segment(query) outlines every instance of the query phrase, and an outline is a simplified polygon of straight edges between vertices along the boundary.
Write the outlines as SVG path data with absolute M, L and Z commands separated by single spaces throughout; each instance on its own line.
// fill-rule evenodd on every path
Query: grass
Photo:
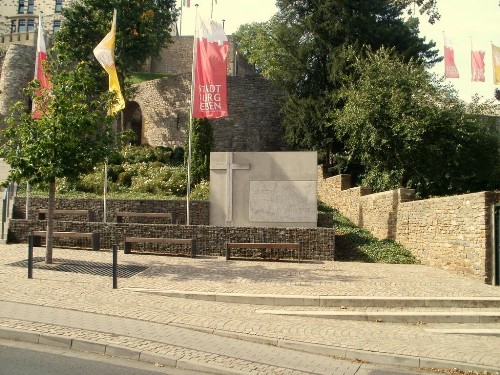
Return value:
M 348 219 L 337 211 L 320 201 L 318 207 L 318 211 L 332 215 L 335 232 L 335 260 L 340 261 L 353 261 L 375 263 L 408 264 L 418 264 L 419 262 L 411 253 L 396 241 L 386 239 L 380 240 L 376 239 L 370 232 L 356 226 Z
M 170 76 L 170 74 L 158 73 L 148 73 L 138 72 L 134 72 L 130 74 L 129 82 L 132 84 L 136 84 L 151 80 Z

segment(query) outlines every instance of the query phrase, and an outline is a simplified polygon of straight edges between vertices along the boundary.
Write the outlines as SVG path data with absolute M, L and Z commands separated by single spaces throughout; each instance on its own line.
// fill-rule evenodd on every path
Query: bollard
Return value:
M 29 235 L 28 240 L 28 279 L 32 279 L 33 277 L 33 235 Z
M 113 289 L 117 289 L 117 264 L 118 252 L 118 248 L 117 244 L 113 244 L 112 248 L 113 254 Z

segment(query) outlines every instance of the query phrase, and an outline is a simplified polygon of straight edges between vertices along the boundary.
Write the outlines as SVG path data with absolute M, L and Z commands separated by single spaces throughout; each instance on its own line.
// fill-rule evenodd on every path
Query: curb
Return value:
M 464 371 L 482 371 L 492 372 L 498 375 L 500 372 L 500 368 L 494 368 L 489 366 L 444 360 L 421 357 L 406 356 L 388 353 L 359 350 L 319 344 L 300 342 L 282 339 L 272 339 L 264 337 L 246 334 L 229 332 L 220 330 L 206 329 L 203 328 L 199 329 L 191 326 L 180 324 L 170 324 L 173 326 L 210 333 L 220 336 L 240 339 L 246 341 L 264 344 L 325 356 L 329 356 L 346 360 L 361 360 L 376 364 L 410 367 L 414 369 L 436 368 L 447 369 L 458 369 Z
M 337 311 L 316 311 L 284 310 L 255 310 L 256 314 L 305 317 L 316 318 L 361 321 L 398 323 L 414 323 L 418 322 L 435 323 L 496 323 L 500 322 L 500 311 L 496 312 L 487 312 L 483 311 L 469 312 L 455 312 L 451 311 L 443 312 L 420 312 L 400 311 L 396 312 L 388 311 L 373 312 Z
M 421 307 L 444 308 L 500 308 L 500 297 L 389 297 L 367 296 L 330 296 L 318 295 L 314 296 L 306 295 L 283 295 L 261 294 L 229 293 L 203 292 L 175 290 L 164 290 L 126 287 L 119 289 L 127 291 L 161 295 L 169 297 L 218 302 L 246 304 L 278 306 L 302 306 L 325 307 L 339 307 L 343 306 L 358 307 L 383 307 L 387 308 L 396 307 Z
M 500 369 L 482 365 L 427 358 L 406 356 L 344 348 L 311 343 L 306 343 L 280 339 L 269 339 L 262 337 L 244 334 L 238 334 L 217 330 L 202 329 L 202 331 L 220 336 L 234 338 L 259 343 L 325 356 L 331 356 L 339 359 L 350 360 L 361 360 L 376 364 L 406 367 L 416 369 L 434 368 L 447 369 L 458 369 L 464 371 L 474 371 L 498 373 Z M 218 366 L 202 364 L 197 362 L 149 352 L 145 352 L 121 346 L 62 336 L 46 334 L 41 334 L 29 331 L 12 328 L 0 327 L 0 339 L 27 342 L 95 353 L 150 363 L 156 363 L 170 367 L 189 370 L 202 371 L 219 375 L 243 375 L 247 373 L 237 370 Z M 177 324 L 176 326 L 193 329 L 193 327 Z
M 87 340 L 55 335 L 43 334 L 22 330 L 12 328 L 0 327 L 0 339 L 19 341 L 37 344 L 53 346 L 105 355 L 155 364 L 156 363 L 167 366 L 180 369 L 193 370 L 210 373 L 218 375 L 244 375 L 245 373 L 238 370 L 211 365 L 203 364 L 196 362 L 164 355 L 160 355 L 155 353 L 145 352 L 117 345 L 100 343 Z

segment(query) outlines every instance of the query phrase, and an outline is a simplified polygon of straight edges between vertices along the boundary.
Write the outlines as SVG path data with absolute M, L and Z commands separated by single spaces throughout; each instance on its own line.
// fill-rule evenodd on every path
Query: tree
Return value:
M 108 92 L 98 96 L 94 96 L 89 64 L 80 62 L 75 69 L 66 69 L 59 67 L 52 69 L 46 63 L 52 86 L 48 89 L 40 89 L 38 81 L 33 81 L 24 92 L 29 97 L 33 97 L 37 107 L 42 113 L 40 119 L 34 119 L 26 106 L 21 102 L 17 103 L 6 119 L 8 126 L 2 133 L 2 143 L 0 147 L 0 156 L 4 158 L 10 166 L 8 180 L 17 182 L 24 180 L 33 183 L 49 183 L 49 199 L 47 221 L 46 263 L 52 263 L 52 249 L 53 215 L 55 197 L 56 179 L 61 177 L 74 178 L 93 169 L 96 164 L 103 161 L 113 151 L 114 137 L 111 126 L 112 116 L 105 116 L 113 99 Z
M 213 146 L 213 129 L 210 121 L 206 118 L 194 118 L 192 125 L 192 138 L 191 172 L 191 181 L 193 186 L 203 181 L 203 180 L 208 181 L 209 179 L 210 153 Z
M 376 52 L 368 50 L 366 59 L 359 57 L 353 48 L 348 51 L 354 69 L 349 76 L 344 77 L 346 84 L 340 91 L 337 100 L 343 101 L 344 107 L 330 111 L 330 124 L 344 144 L 347 158 L 359 162 L 363 168 L 362 184 L 380 191 L 402 187 L 415 189 L 419 196 L 424 197 L 493 189 L 500 185 L 499 147 L 499 136 L 481 121 L 480 114 L 493 114 L 495 109 L 494 103 L 480 103 L 478 99 L 469 107 L 459 99 L 455 91 L 427 72 L 423 66 L 413 61 L 406 63 L 391 50 L 382 48 Z
M 93 67 L 101 82 L 105 83 L 108 81 L 102 78 L 105 74 L 99 64 L 95 61 L 92 51 L 109 31 L 114 9 L 117 9 L 117 19 L 115 61 L 122 86 L 124 77 L 129 72 L 139 68 L 150 58 L 157 58 L 161 50 L 171 42 L 171 29 L 177 17 L 176 0 L 114 0 L 110 1 L 90 0 L 80 0 L 64 8 L 63 15 L 65 19 L 60 30 L 56 33 L 54 47 L 60 60 L 67 62 L 84 61 L 91 60 Z
M 349 71 L 350 67 L 343 54 L 346 46 L 354 46 L 359 53 L 363 53 L 362 45 L 369 45 L 375 50 L 383 46 L 391 47 L 407 61 L 414 59 L 422 64 L 432 64 L 440 60 L 434 42 L 428 42 L 418 36 L 418 21 L 415 17 L 405 21 L 402 17 L 403 11 L 408 2 L 397 4 L 384 0 L 365 1 L 361 0 L 346 1 L 341 0 L 308 1 L 296 0 L 277 0 L 279 12 L 267 27 L 241 28 L 238 34 L 244 36 L 244 47 L 248 46 L 253 33 L 262 38 L 255 39 L 253 48 L 246 48 L 251 62 L 262 68 L 264 74 L 280 84 L 288 94 L 283 106 L 283 120 L 286 140 L 297 149 L 308 149 L 323 150 L 328 153 L 341 150 L 342 146 L 331 127 L 327 126 L 326 109 L 334 107 L 341 107 L 342 103 L 332 101 L 335 97 L 330 94 L 341 87 L 340 77 L 343 72 Z

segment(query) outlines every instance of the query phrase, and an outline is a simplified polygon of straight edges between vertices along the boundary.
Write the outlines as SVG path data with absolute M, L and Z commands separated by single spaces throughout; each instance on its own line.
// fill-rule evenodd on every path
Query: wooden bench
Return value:
M 145 243 L 168 244 L 177 244 L 189 246 L 191 250 L 190 255 L 191 259 L 196 257 L 196 243 L 194 239 L 167 238 L 152 238 L 130 237 L 125 237 L 124 248 L 124 254 L 131 254 L 131 247 L 132 243 Z
M 96 232 L 87 233 L 79 232 L 53 232 L 53 237 L 66 238 L 86 238 L 90 239 L 91 243 L 92 250 L 96 251 L 100 249 L 100 234 Z M 33 239 L 33 246 L 41 246 L 41 242 L 42 238 L 46 238 L 46 231 L 32 231 Z
M 60 209 L 55 209 L 54 211 L 54 215 L 82 215 L 87 217 L 87 221 L 92 222 L 90 221 L 94 221 L 94 211 L 88 209 L 82 210 Z M 39 209 L 38 212 L 38 220 L 46 220 L 46 216 L 48 212 L 48 209 Z
M 171 224 L 174 224 L 175 217 L 173 213 L 163 213 L 141 212 L 123 212 L 119 211 L 115 213 L 116 217 L 116 222 L 118 223 L 122 223 L 124 217 L 129 217 L 129 218 L 133 217 L 154 218 L 160 218 L 158 219 L 164 218 L 170 221 Z
M 300 262 L 300 243 L 232 243 L 228 242 L 226 245 L 226 260 L 231 259 L 231 249 L 259 249 L 261 252 L 261 258 L 265 260 L 264 252 L 265 250 L 286 249 L 290 250 L 295 251 L 298 262 Z

